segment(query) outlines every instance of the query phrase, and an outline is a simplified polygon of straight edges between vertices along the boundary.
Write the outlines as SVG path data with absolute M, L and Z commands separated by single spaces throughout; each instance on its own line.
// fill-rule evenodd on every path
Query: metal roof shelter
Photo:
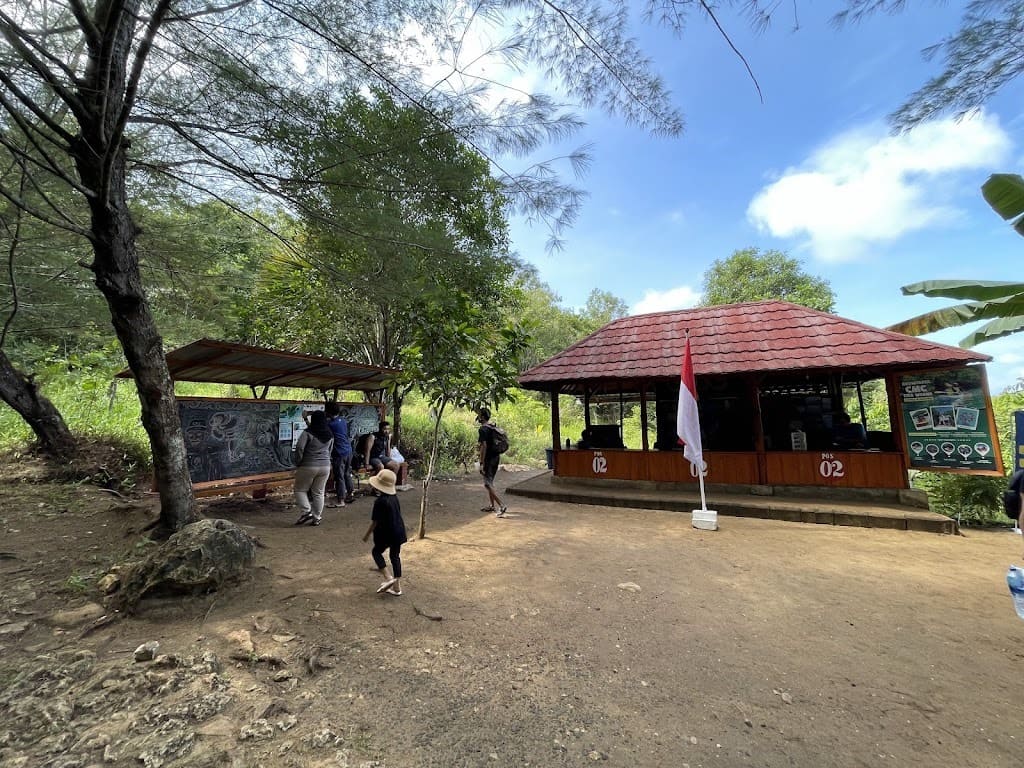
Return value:
M 307 388 L 321 391 L 334 390 L 350 390 L 373 391 L 385 388 L 387 380 L 401 371 L 394 369 L 368 365 L 336 359 L 208 339 L 201 339 L 165 354 L 171 377 L 175 381 L 249 385 L 255 393 L 257 387 L 263 387 L 263 397 L 269 387 Z M 117 373 L 118 378 L 133 378 L 129 368 Z

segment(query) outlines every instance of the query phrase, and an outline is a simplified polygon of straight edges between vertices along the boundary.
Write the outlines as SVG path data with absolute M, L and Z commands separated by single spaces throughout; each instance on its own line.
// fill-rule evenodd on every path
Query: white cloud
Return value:
M 958 172 L 976 169 L 990 170 L 1008 159 L 1012 142 L 995 116 L 980 112 L 973 117 L 959 121 L 951 118 L 924 124 L 904 135 L 889 135 L 884 126 L 861 127 L 842 134 L 815 151 L 801 166 L 787 169 L 777 180 L 760 190 L 749 205 L 747 214 L 752 223 L 775 237 L 804 239 L 818 259 L 832 262 L 856 259 L 870 244 L 893 241 L 910 232 L 952 220 L 961 214 L 951 203 L 948 181 Z
M 642 299 L 630 309 L 630 315 L 634 315 L 687 308 L 695 306 L 701 297 L 701 292 L 684 285 L 662 291 L 649 290 L 645 292 Z
M 1014 334 L 997 340 L 983 343 L 974 348 L 975 351 L 992 356 L 993 361 L 986 365 L 990 388 L 994 395 L 1001 392 L 1008 387 L 1016 385 L 1024 376 L 1024 356 L 1021 352 L 1021 339 L 1020 334 Z M 958 340 L 981 325 L 977 324 L 956 329 Z

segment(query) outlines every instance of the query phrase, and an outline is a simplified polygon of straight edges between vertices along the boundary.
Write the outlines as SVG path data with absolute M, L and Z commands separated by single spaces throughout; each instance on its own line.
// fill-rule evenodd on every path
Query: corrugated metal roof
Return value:
M 387 379 L 401 371 L 341 360 L 208 339 L 202 339 L 167 353 L 166 358 L 173 381 L 184 381 L 247 385 L 255 387 L 265 386 L 307 388 L 322 390 L 340 389 L 369 391 L 382 389 Z M 122 378 L 132 378 L 130 368 L 116 374 Z
M 600 380 L 622 382 L 678 377 L 685 336 L 689 331 L 694 368 L 696 376 L 821 370 L 875 372 L 961 365 L 992 360 L 986 355 L 885 330 L 783 301 L 763 301 L 633 316 L 615 320 L 555 356 L 523 373 L 518 380 L 524 388 L 547 390 L 559 384 L 566 392 Z

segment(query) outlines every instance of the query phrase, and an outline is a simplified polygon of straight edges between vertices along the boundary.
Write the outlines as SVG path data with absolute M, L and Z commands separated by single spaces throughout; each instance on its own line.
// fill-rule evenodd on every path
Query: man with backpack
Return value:
M 480 472 L 484 479 L 484 485 L 488 495 L 489 506 L 482 508 L 481 511 L 489 512 L 494 511 L 497 518 L 504 518 L 508 510 L 494 489 L 494 480 L 497 473 L 500 461 L 500 455 L 508 449 L 508 441 L 506 433 L 490 421 L 491 415 L 489 408 L 483 407 L 478 410 L 477 422 L 481 425 L 478 432 L 478 456 Z

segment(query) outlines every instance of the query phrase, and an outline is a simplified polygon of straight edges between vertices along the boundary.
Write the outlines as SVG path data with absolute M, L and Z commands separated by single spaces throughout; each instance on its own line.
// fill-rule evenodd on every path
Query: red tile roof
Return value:
M 630 380 L 678 378 L 686 330 L 690 335 L 695 376 L 764 372 L 827 370 L 902 370 L 961 365 L 992 360 L 987 355 L 881 329 L 787 302 L 773 300 L 640 315 L 617 319 L 553 357 L 521 374 L 519 384 L 530 389 L 549 389 L 552 384 L 602 380 Z

